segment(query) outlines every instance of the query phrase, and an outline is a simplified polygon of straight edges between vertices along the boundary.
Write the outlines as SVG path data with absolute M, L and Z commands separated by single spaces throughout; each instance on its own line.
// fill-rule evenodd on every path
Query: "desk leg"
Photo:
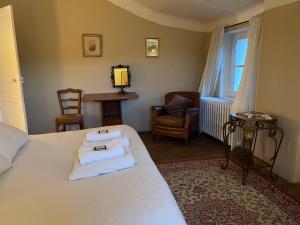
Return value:
M 102 104 L 102 111 L 103 125 L 106 126 L 116 125 L 120 125 L 123 123 L 122 118 L 121 100 L 115 100 L 113 101 L 103 101 Z

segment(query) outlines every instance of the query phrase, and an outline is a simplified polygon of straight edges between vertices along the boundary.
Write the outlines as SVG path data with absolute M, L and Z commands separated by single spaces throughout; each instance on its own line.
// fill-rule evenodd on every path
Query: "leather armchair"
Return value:
M 194 104 L 192 108 L 188 108 L 185 113 L 185 117 L 181 117 L 177 115 L 171 115 L 166 112 L 164 105 L 158 106 L 152 106 L 152 132 L 154 140 L 157 135 L 167 136 L 184 139 L 186 144 L 188 144 L 188 141 L 191 136 L 198 134 L 199 128 L 199 93 L 195 92 L 171 92 L 166 94 L 165 99 L 166 106 L 171 100 L 174 95 L 179 95 L 192 100 Z

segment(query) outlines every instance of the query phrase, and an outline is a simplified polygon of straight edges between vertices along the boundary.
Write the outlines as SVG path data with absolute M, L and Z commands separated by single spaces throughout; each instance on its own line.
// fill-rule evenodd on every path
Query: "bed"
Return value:
M 130 139 L 132 153 L 136 161 L 136 166 L 132 168 L 83 180 L 69 181 L 68 177 L 72 169 L 77 150 L 87 130 L 37 135 L 31 136 L 31 140 L 23 147 L 14 160 L 13 167 L 0 176 L 0 224 L 7 225 L 187 225 L 167 184 L 160 174 L 135 130 L 128 126 L 122 125 L 118 127 L 124 131 Z

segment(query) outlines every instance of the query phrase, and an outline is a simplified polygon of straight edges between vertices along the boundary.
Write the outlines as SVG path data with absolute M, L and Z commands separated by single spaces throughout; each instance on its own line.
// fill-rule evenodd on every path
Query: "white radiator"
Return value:
M 230 108 L 232 104 L 231 100 L 217 98 L 211 97 L 202 97 L 200 101 L 200 130 L 205 133 L 222 141 L 223 141 L 223 124 L 229 120 L 230 111 Z

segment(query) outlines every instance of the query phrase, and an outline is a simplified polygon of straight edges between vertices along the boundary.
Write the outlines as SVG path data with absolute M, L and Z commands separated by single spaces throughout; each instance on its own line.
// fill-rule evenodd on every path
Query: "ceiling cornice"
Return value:
M 198 21 L 174 16 L 162 13 L 156 12 L 144 6 L 137 2 L 130 0 L 107 0 L 110 2 L 115 5 L 128 11 L 140 17 L 156 23 L 162 25 L 170 27 L 201 32 L 208 32 L 211 30 L 209 26 L 205 23 L 202 23 Z
M 178 17 L 163 13 L 158 12 L 150 9 L 139 3 L 133 0 L 107 0 L 111 3 L 133 14 L 142 18 L 164 26 L 172 27 L 182 29 L 200 32 L 209 32 L 213 30 L 216 26 L 223 25 L 229 25 L 245 21 L 254 16 L 265 11 L 273 8 L 278 7 L 295 2 L 300 0 L 264 0 L 264 2 L 256 4 L 246 9 L 234 13 L 229 16 L 210 21 L 206 23 L 203 23 L 195 20 Z
M 208 23 L 209 27 L 212 29 L 220 25 L 225 25 L 223 26 L 231 25 L 249 20 L 252 17 L 264 12 L 264 3 L 262 2 L 263 3 L 258 3 L 248 8 L 237 12 L 232 14 L 232 15 L 221 18 Z
M 267 10 L 278 7 L 289 4 L 291 4 L 291 3 L 299 1 L 300 0 L 264 0 L 264 6 L 265 10 Z

